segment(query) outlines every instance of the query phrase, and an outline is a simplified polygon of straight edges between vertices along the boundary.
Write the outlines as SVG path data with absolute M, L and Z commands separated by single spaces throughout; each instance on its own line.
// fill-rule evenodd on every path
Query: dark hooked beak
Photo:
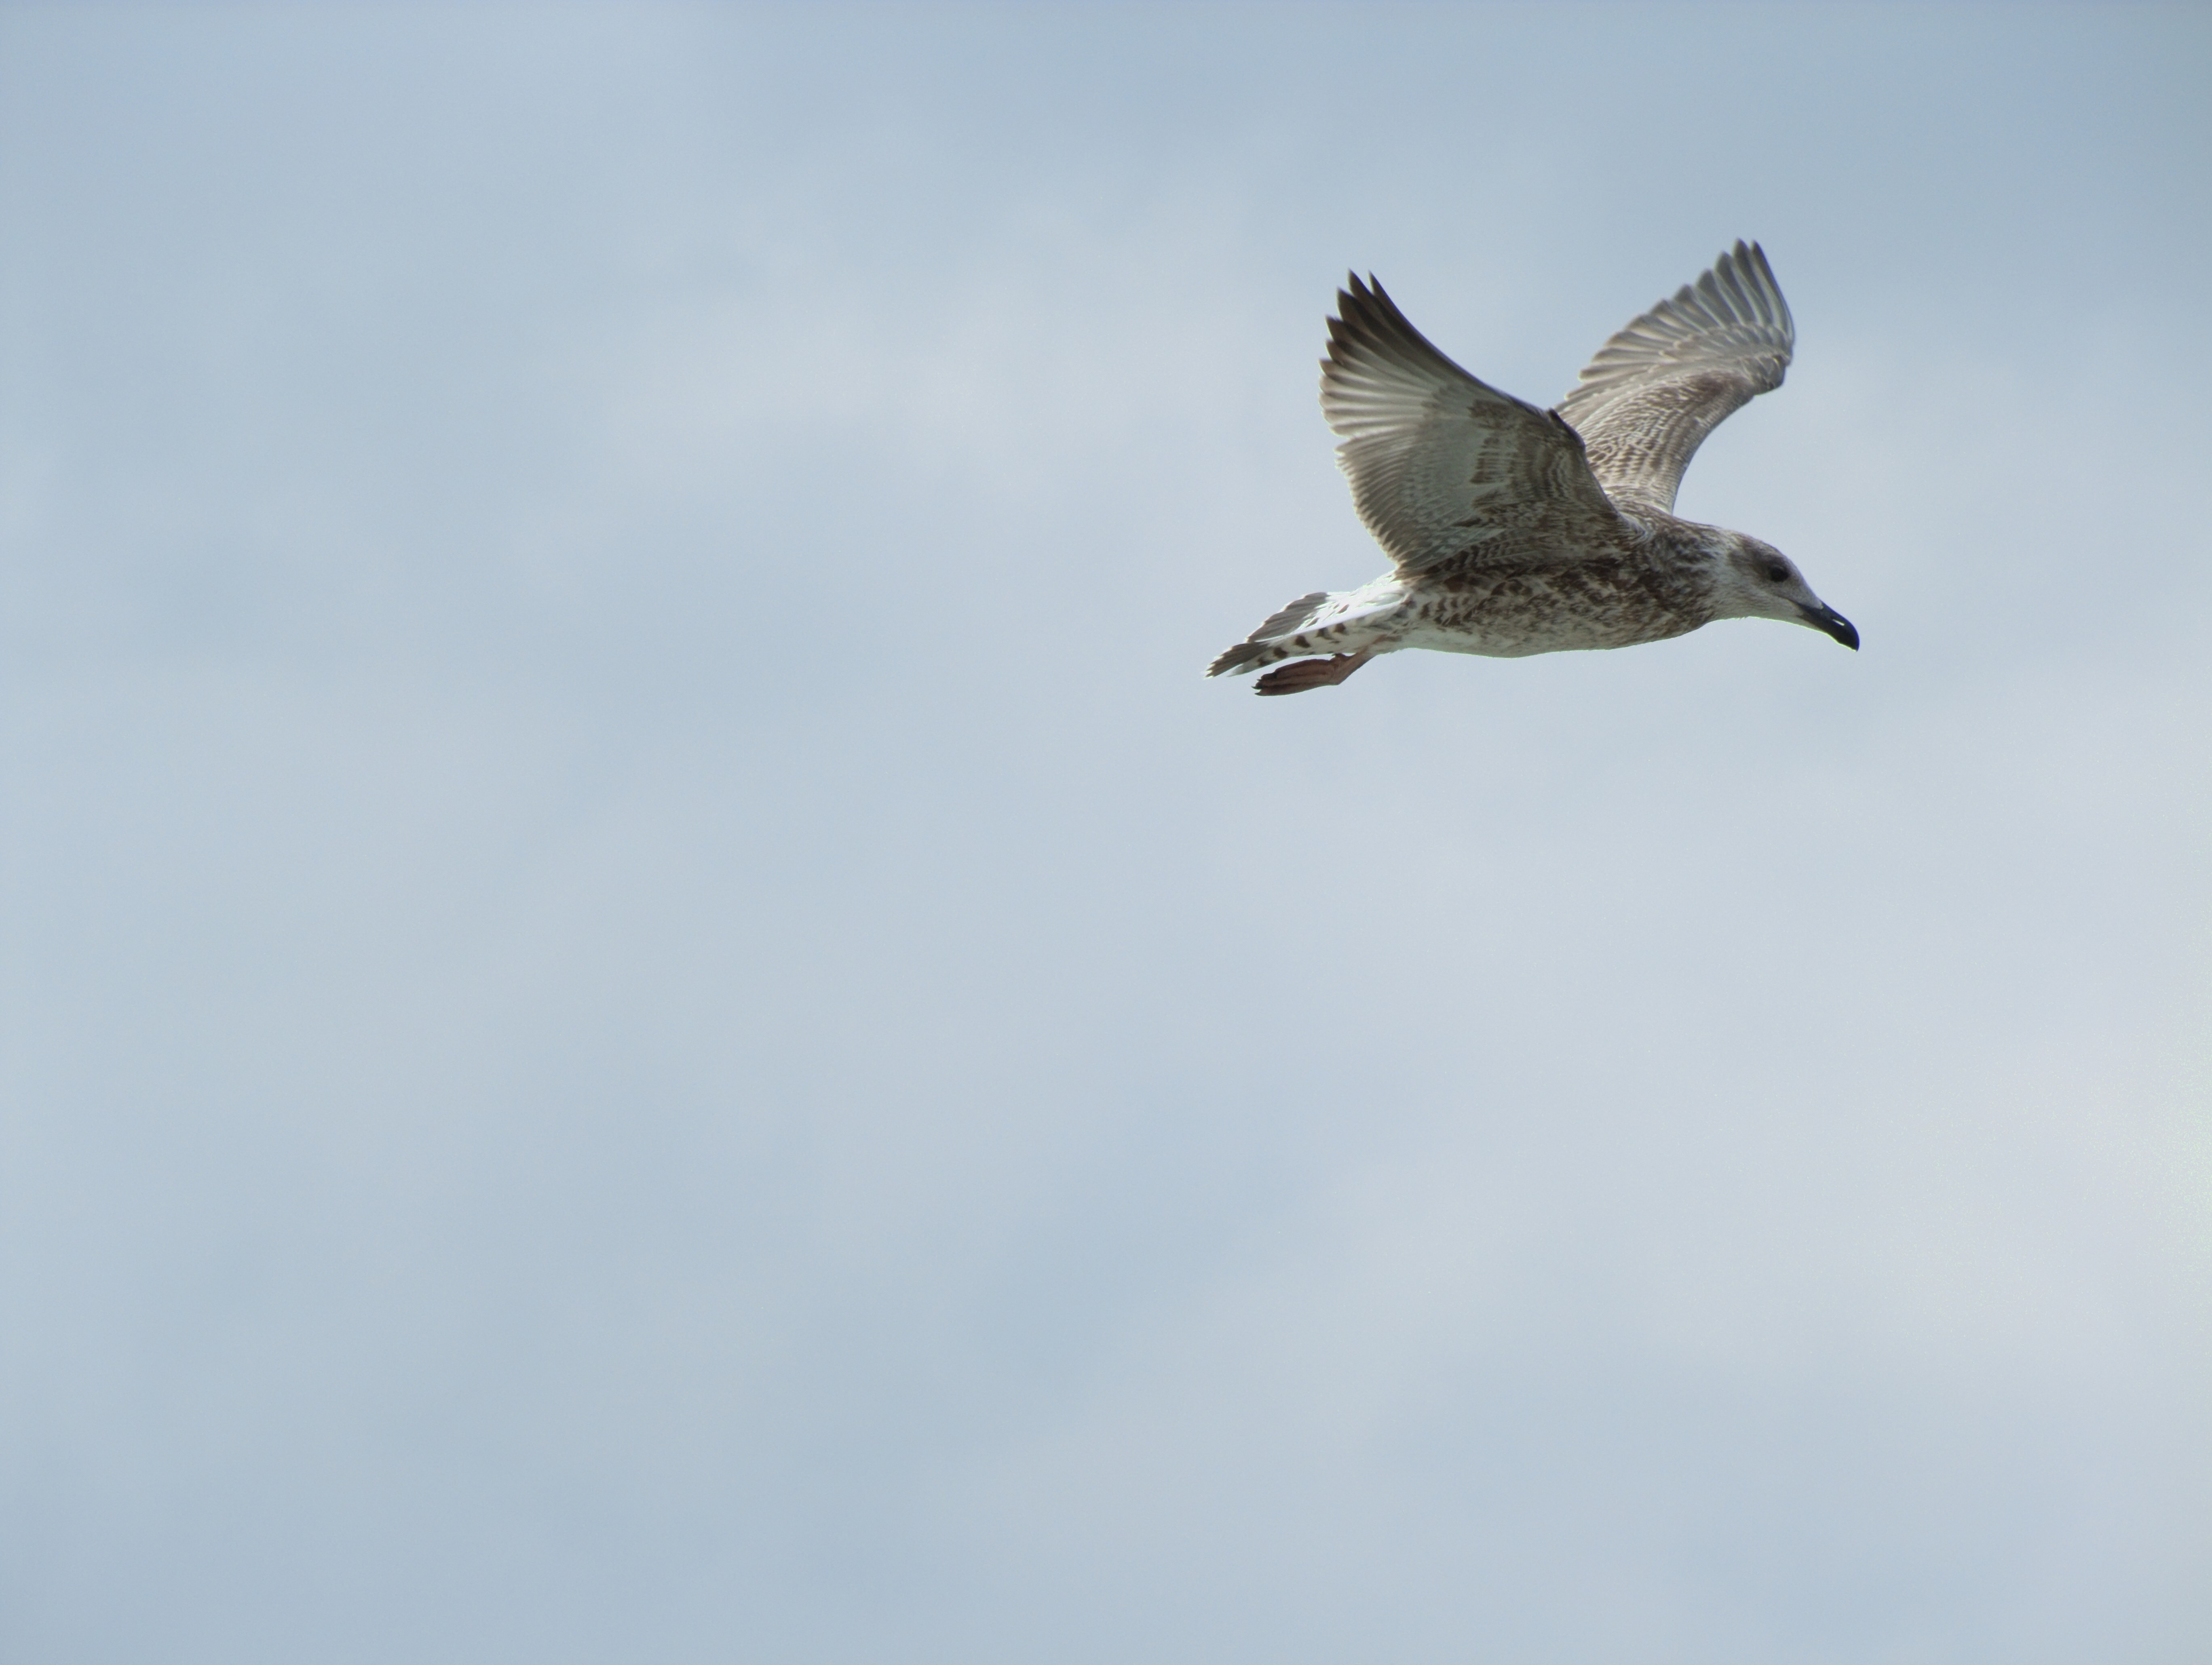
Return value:
M 1854 626 L 1839 614 L 1823 604 L 1808 606 L 1800 603 L 1799 608 L 1803 622 L 1822 632 L 1845 646 L 1856 651 L 1860 645 L 1858 633 Z

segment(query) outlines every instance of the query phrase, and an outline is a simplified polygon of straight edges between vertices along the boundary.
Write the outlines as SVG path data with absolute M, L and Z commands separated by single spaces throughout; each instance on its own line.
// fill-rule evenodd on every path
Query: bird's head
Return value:
M 1856 651 L 1859 645 L 1858 633 L 1850 622 L 1818 598 L 1795 565 L 1769 543 L 1740 534 L 1729 534 L 1729 545 L 1717 561 L 1714 592 L 1717 617 L 1765 617 L 1808 626 Z

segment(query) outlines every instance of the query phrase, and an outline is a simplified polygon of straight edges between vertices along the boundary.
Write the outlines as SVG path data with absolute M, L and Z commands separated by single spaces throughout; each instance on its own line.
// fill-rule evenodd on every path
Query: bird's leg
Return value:
M 1311 658 L 1285 663 L 1258 678 L 1255 692 L 1263 695 L 1283 695 L 1341 683 L 1374 655 L 1375 648 L 1370 647 L 1351 654 L 1337 654 L 1326 658 Z

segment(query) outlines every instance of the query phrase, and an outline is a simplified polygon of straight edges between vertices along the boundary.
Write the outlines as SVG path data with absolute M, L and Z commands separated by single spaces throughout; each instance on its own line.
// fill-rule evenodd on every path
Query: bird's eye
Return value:
M 1765 575 L 1770 582 L 1779 584 L 1787 581 L 1790 576 L 1790 568 L 1778 563 L 1768 566 Z

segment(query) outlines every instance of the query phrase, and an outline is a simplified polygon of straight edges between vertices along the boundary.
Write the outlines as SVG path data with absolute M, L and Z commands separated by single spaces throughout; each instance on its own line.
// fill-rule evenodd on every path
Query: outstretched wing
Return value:
M 1757 395 L 1780 386 L 1794 347 L 1793 320 L 1761 248 L 1739 241 L 1695 282 L 1632 321 L 1600 349 L 1559 409 L 1586 441 L 1590 467 L 1611 495 L 1671 512 L 1683 473 L 1699 445 L 1720 422 Z
M 1378 283 L 1352 276 L 1329 324 L 1329 353 L 1322 364 L 1322 406 L 1331 428 L 1346 438 L 1338 449 L 1361 518 L 1401 572 L 1412 573 L 1458 560 L 1478 564 L 1488 557 L 1571 560 L 1620 531 L 1619 518 L 1585 460 L 1581 438 L 1560 418 L 1486 385 L 1443 356 L 1411 325 Z

